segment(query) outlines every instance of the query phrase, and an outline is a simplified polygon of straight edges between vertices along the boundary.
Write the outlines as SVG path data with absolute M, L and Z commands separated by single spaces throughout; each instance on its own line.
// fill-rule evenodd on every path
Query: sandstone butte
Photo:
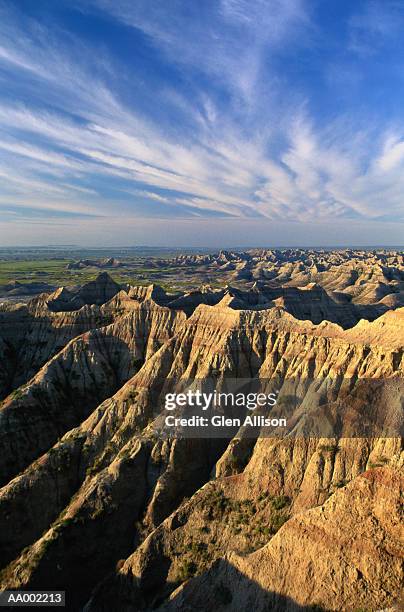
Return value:
M 219 382 L 227 378 L 298 379 L 313 384 L 330 379 L 324 402 L 334 427 L 347 401 L 354 411 L 348 417 L 374 415 L 383 432 L 402 422 L 404 308 L 385 309 L 372 319 L 358 318 L 357 304 L 339 302 L 322 286 L 315 284 L 271 290 L 256 285 L 253 289 L 204 290 L 171 295 L 157 286 L 122 288 L 105 273 L 79 289 L 64 288 L 35 297 L 26 304 L 3 304 L 0 308 L 0 397 L 0 549 L 2 589 L 66 589 L 69 610 L 213 610 L 402 610 L 403 558 L 403 450 L 399 426 L 396 434 L 348 437 L 343 426 L 338 436 L 303 435 L 316 419 L 309 405 L 295 416 L 295 432 L 285 438 L 270 437 L 219 439 L 167 439 L 156 436 L 155 422 L 164 391 L 185 380 L 216 376 Z

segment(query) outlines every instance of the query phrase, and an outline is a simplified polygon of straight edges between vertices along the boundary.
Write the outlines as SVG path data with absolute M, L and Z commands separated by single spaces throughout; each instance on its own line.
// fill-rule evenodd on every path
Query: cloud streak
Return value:
M 302 52 L 302 45 L 310 44 L 315 26 L 312 13 L 304 0 L 245 1 L 239 0 L 186 4 L 178 0 L 172 3 L 97 0 L 75 4 L 91 23 L 94 13 L 124 25 L 126 38 L 154 56 L 153 73 L 150 77 L 131 66 L 131 62 L 108 48 L 56 27 L 52 34 L 48 25 L 3 8 L 0 29 L 0 79 L 10 78 L 10 92 L 0 95 L 0 208 L 27 207 L 108 218 L 119 217 L 164 217 L 170 210 L 182 217 L 217 216 L 296 222 L 361 219 L 379 221 L 403 220 L 404 160 L 404 122 L 384 122 L 370 129 L 347 120 L 347 114 L 325 122 L 312 114 L 310 98 L 304 88 L 287 93 L 289 82 L 283 83 L 278 64 L 283 54 Z M 347 19 L 347 40 L 359 31 L 358 16 Z M 173 70 L 171 82 L 160 76 L 160 91 L 156 86 L 156 78 L 166 66 Z M 182 86 L 174 87 L 175 78 Z

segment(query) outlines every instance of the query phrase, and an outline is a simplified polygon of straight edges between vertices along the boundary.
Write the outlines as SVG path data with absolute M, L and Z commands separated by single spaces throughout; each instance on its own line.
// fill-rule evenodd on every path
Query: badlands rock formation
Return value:
M 395 251 L 367 251 L 347 249 L 336 251 L 327 251 L 304 249 L 287 249 L 281 250 L 255 249 L 244 252 L 236 252 L 222 251 L 218 254 L 200 255 L 182 255 L 172 262 L 184 269 L 191 268 L 194 274 L 203 272 L 214 277 L 226 278 L 229 283 L 240 283 L 248 286 L 255 281 L 271 281 L 287 287 L 300 287 L 315 283 L 322 286 L 328 293 L 336 292 L 341 299 L 359 304 L 377 304 L 387 296 L 396 295 L 397 306 L 403 305 L 404 278 L 402 253 Z
M 87 285 L 40 295 L 24 305 L 3 305 L 0 312 L 1 390 L 3 401 L 0 410 L 0 529 L 1 589 L 65 589 L 68 610 L 323 610 L 387 609 L 399 606 L 403 579 L 402 499 L 404 454 L 402 449 L 404 308 L 378 308 L 365 290 L 348 300 L 340 282 L 324 287 L 318 270 L 305 285 L 290 284 L 284 268 L 285 282 L 256 283 L 250 290 L 235 287 L 170 294 L 155 286 L 122 288 L 104 273 Z M 241 429 L 233 438 L 171 438 L 158 435 L 157 426 L 165 395 L 190 380 L 213 378 L 220 389 L 230 378 L 275 381 L 282 391 L 293 384 L 300 403 L 291 407 L 288 393 L 276 409 L 292 417 L 287 436 L 274 436 L 262 429 L 258 437 L 245 436 Z M 388 270 L 383 273 L 394 295 L 401 280 Z M 232 254 L 221 253 L 220 259 L 235 262 Z M 283 265 L 300 265 L 292 256 Z

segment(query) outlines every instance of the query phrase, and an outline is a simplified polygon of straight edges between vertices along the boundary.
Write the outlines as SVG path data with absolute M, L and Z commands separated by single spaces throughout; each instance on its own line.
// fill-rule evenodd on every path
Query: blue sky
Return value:
M 0 239 L 3 245 L 64 243 L 90 245 L 151 244 L 174 245 L 403 244 L 404 228 L 404 3 L 399 0 L 198 0 L 0 0 Z

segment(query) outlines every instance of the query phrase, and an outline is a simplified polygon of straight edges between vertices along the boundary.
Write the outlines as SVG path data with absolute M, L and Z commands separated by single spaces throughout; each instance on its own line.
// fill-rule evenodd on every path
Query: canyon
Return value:
M 404 265 L 401 252 L 254 250 L 248 252 L 177 256 L 170 264 L 206 278 L 213 272 L 226 281 L 220 286 L 204 285 L 187 290 L 117 282 L 104 270 L 87 283 L 48 290 L 20 303 L 5 300 L 0 306 L 0 583 L 2 589 L 65 589 L 67 610 L 105 611 L 192 610 L 399 610 L 402 603 L 404 541 L 403 536 Z M 287 414 L 290 426 L 283 436 L 263 428 L 253 437 L 241 429 L 232 436 L 165 436 L 160 427 L 165 395 L 188 387 L 195 381 L 212 381 L 219 391 L 232 381 L 259 381 L 263 389 L 280 388 L 281 396 L 273 415 Z

